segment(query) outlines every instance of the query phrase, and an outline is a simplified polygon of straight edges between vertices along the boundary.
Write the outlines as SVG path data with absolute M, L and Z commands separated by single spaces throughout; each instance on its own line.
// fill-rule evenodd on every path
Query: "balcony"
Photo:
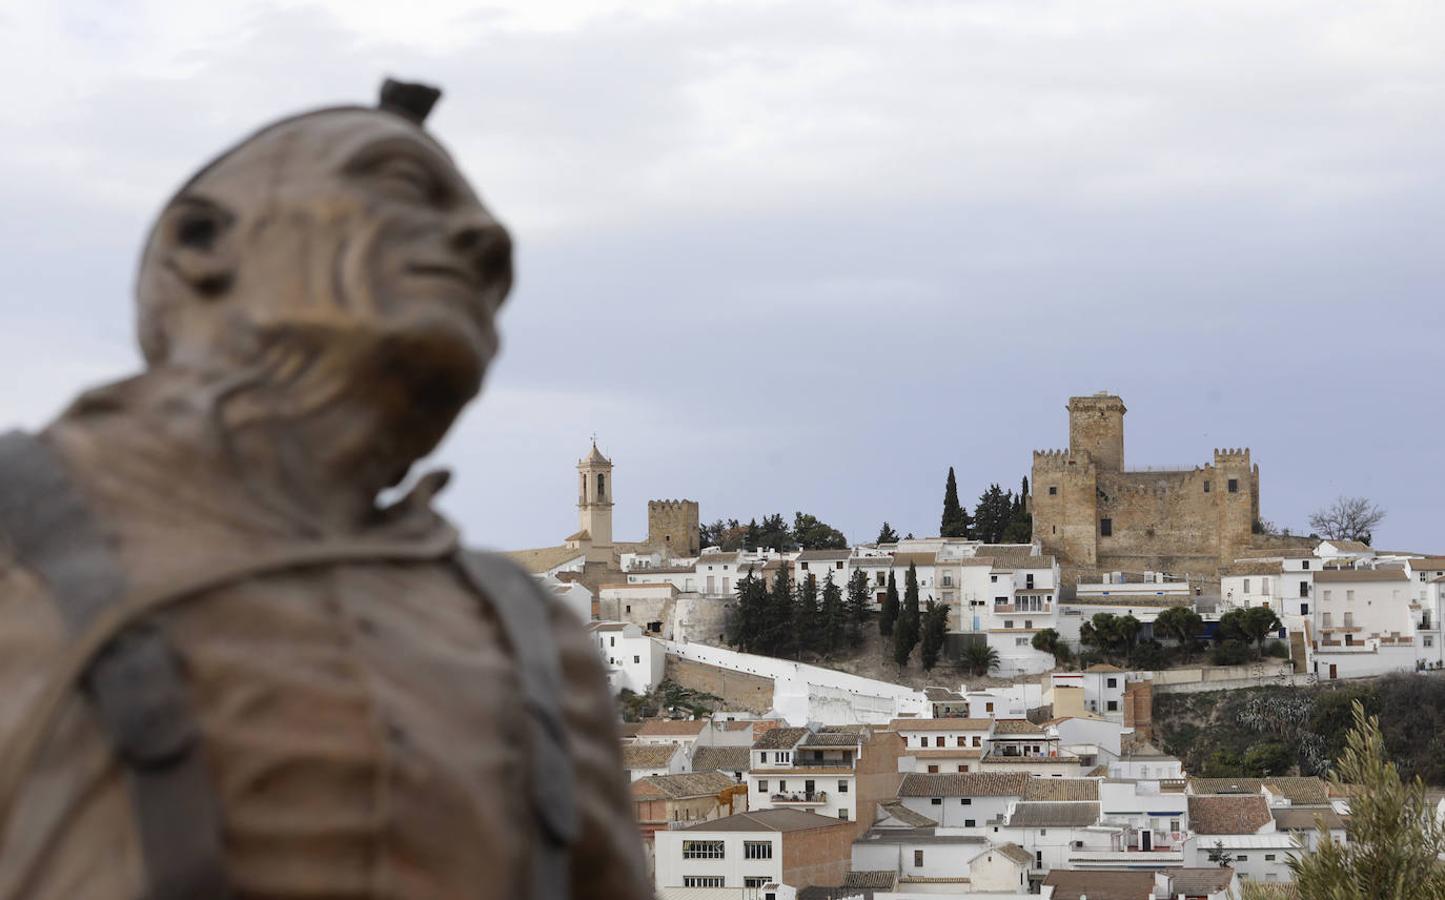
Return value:
M 1015 604 L 1006 604 L 993 606 L 993 612 L 997 614 L 1001 613 L 1006 614 L 1027 614 L 1050 615 L 1054 612 L 1053 604 L 1043 604 L 1042 606 L 1034 608 L 1028 608 Z
M 851 755 L 833 758 L 818 758 L 798 759 L 794 760 L 790 767 L 795 769 L 818 768 L 835 768 L 850 769 L 854 768 L 854 763 Z
M 770 795 L 770 802 L 775 806 L 798 807 L 821 806 L 827 803 L 827 791 L 815 791 L 813 792 L 800 792 L 774 793 Z

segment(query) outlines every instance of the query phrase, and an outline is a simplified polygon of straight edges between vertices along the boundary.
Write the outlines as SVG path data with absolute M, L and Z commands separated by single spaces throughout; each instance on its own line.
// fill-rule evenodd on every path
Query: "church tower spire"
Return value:
M 612 532 L 612 515 L 613 503 L 612 462 L 599 451 L 594 436 L 590 453 L 578 462 L 579 480 L 579 519 L 581 531 L 588 533 L 593 547 L 610 547 L 613 541 Z

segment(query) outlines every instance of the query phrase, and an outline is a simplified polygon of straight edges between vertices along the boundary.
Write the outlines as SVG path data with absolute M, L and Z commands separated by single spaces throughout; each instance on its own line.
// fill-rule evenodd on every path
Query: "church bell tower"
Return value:
M 579 480 L 579 514 L 580 530 L 590 535 L 592 547 L 610 547 L 613 543 L 612 533 L 613 486 L 612 479 L 612 463 L 598 449 L 594 437 L 589 455 L 578 462 Z

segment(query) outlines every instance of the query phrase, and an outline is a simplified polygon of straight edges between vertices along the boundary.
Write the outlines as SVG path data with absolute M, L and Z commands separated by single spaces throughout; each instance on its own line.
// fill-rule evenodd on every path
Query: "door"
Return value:
M 810 799 L 815 795 L 815 780 L 809 779 L 805 781 L 805 796 Z
M 1329 669 L 1329 678 L 1334 681 L 1337 677 L 1337 664 L 1330 664 Z
M 1152 831 L 1148 830 L 1144 830 L 1140 832 L 1140 848 L 1144 851 L 1150 851 L 1152 848 Z

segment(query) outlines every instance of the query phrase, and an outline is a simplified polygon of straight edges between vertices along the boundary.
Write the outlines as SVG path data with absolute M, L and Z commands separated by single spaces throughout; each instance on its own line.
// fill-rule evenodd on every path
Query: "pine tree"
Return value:
M 825 656 L 830 656 L 842 647 L 845 637 L 845 630 L 847 623 L 847 613 L 843 605 L 842 590 L 834 581 L 832 570 L 826 575 L 822 590 L 821 623 L 822 651 Z
M 791 648 L 795 658 L 800 658 L 804 652 L 816 651 L 821 643 L 820 627 L 821 623 L 818 602 L 818 588 L 815 576 L 811 574 L 805 574 L 800 581 L 795 593 L 796 597 L 793 607 L 793 617 L 791 635 Z
M 890 569 L 887 584 L 885 598 L 879 615 L 879 631 L 881 636 L 888 637 L 894 633 L 894 627 L 899 615 L 900 605 L 895 576 Z
M 928 600 L 925 610 L 920 652 L 921 663 L 924 671 L 930 671 L 935 665 L 946 638 L 949 606 L 944 603 L 938 603 Z
M 940 530 L 941 537 L 968 538 L 970 535 L 970 525 L 968 513 L 960 504 L 954 470 L 951 466 L 947 476 Z
M 1021 482 L 1021 489 L 1018 495 L 1014 497 L 1010 521 L 1004 531 L 1003 542 L 1008 543 L 1029 543 L 1032 539 L 1032 517 L 1028 509 L 1028 501 L 1030 488 L 1028 479 L 1025 475 Z
M 915 564 L 911 563 L 906 575 L 904 600 L 894 632 L 894 659 L 901 669 L 905 667 L 914 647 L 918 644 L 921 627 L 921 613 L 919 603 L 919 591 Z
M 744 548 L 750 551 L 756 551 L 760 540 L 761 534 L 756 518 L 750 520 L 744 533 Z
M 847 584 L 847 621 L 846 634 L 849 645 L 856 648 L 863 643 L 863 626 L 866 621 L 868 613 L 869 586 L 867 573 L 861 569 L 855 569 Z
M 886 520 L 883 523 L 876 541 L 877 544 L 896 543 L 899 539 L 899 535 Z

